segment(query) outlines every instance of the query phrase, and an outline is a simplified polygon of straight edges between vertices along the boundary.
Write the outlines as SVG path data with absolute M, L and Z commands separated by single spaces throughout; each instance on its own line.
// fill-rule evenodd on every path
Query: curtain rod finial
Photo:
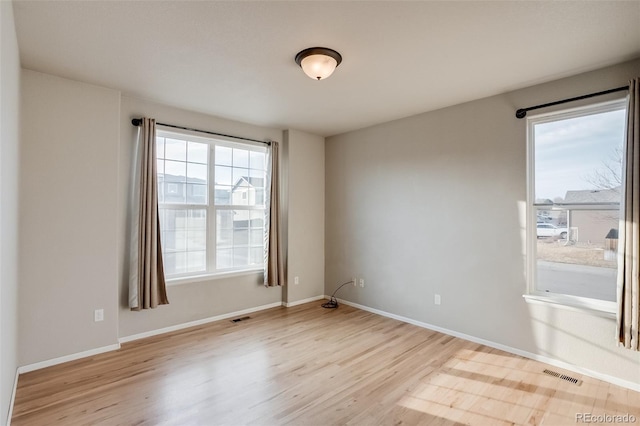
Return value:
M 142 119 L 136 118 L 135 118 L 131 120 L 132 125 L 135 126 L 140 126 L 142 122 Z
M 515 114 L 518 119 L 522 119 L 522 118 L 526 117 L 527 113 L 528 112 L 524 109 L 518 109 Z

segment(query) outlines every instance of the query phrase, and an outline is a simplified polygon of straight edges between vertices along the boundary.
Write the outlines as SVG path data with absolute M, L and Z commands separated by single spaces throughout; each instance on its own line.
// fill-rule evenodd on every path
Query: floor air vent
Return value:
M 544 373 L 561 379 L 577 385 L 581 385 L 582 381 L 576 378 L 570 377 L 551 370 L 546 369 L 542 372 Z
M 232 318 L 231 322 L 236 323 L 246 320 L 250 319 L 249 315 L 244 317 L 233 319 Z

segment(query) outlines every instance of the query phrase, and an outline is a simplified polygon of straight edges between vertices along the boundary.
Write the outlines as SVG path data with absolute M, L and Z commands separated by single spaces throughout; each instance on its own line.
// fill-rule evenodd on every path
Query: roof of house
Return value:
M 184 184 L 188 183 L 207 184 L 207 180 L 198 178 L 190 177 L 188 178 L 188 182 L 185 181 L 186 177 L 183 175 L 176 175 L 165 173 L 158 172 L 157 175 L 159 181 L 171 183 L 179 183 Z
M 234 184 L 233 190 L 234 190 L 240 186 L 243 186 L 242 181 L 248 182 L 249 186 L 256 187 L 260 188 L 264 186 L 264 179 L 262 178 L 250 177 L 244 176 L 240 178 L 239 178 L 235 185 Z
M 553 201 L 549 199 L 538 198 L 540 199 L 535 199 L 535 204 L 553 204 Z
M 611 189 L 591 190 L 575 190 L 567 191 L 564 199 L 563 204 L 572 204 L 595 203 L 619 203 L 621 199 L 620 187 Z

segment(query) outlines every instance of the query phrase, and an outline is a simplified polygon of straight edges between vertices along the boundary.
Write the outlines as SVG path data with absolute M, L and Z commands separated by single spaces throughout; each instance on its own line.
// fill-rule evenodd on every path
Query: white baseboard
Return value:
M 104 353 L 120 349 L 120 343 L 114 344 L 89 350 L 56 358 L 19 367 L 17 373 L 22 374 L 33 371 L 59 364 Z
M 15 401 L 16 394 L 19 375 L 19 369 L 16 369 L 15 377 L 14 379 L 14 383 L 11 396 L 6 425 L 10 426 L 11 424 L 13 409 Z
M 595 371 L 542 355 L 537 354 L 515 348 L 480 338 L 433 325 L 365 306 L 342 299 L 337 299 L 340 303 L 383 316 L 431 330 L 497 349 L 554 366 L 578 373 L 629 389 L 640 392 L 640 383 L 629 381 Z M 324 297 L 329 299 L 329 296 Z
M 150 331 L 128 336 L 122 337 L 118 339 L 119 343 L 125 343 L 170 332 L 171 332 L 208 323 L 226 319 L 275 307 L 279 307 L 284 304 L 281 302 L 274 302 L 274 303 L 246 309 L 216 316 L 193 321 Z
M 288 302 L 282 302 L 282 305 L 286 307 L 291 307 L 311 302 L 325 299 L 326 297 L 323 295 L 318 295 L 320 296 L 316 296 L 296 301 L 287 303 Z

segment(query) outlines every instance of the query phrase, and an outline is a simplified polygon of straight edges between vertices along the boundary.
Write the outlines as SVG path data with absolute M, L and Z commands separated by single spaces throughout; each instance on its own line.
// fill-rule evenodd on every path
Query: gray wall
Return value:
M 117 258 L 116 254 L 118 154 L 120 92 L 27 70 L 22 71 L 20 203 L 20 289 L 18 309 L 19 315 L 19 364 L 24 365 L 115 344 L 118 336 L 117 303 Z M 93 322 L 94 309 L 104 308 L 104 322 Z
M 288 162 L 289 166 L 287 179 L 288 185 L 288 260 L 287 283 L 285 302 L 293 303 L 324 294 L 324 221 L 324 185 L 325 181 L 324 166 L 324 157 L 325 153 L 324 138 L 294 130 L 286 130 L 284 136 L 287 146 Z M 299 284 L 295 285 L 295 277 L 299 278 Z
M 137 312 L 130 311 L 127 305 L 129 244 L 128 236 L 132 156 L 137 129 L 131 125 L 131 118 L 146 116 L 154 118 L 161 122 L 262 140 L 267 139 L 282 141 L 282 130 L 256 126 L 187 111 L 123 95 L 120 119 L 121 130 L 120 139 L 118 206 L 118 287 L 120 292 L 119 301 L 119 336 L 124 337 L 237 311 L 280 302 L 282 298 L 282 288 L 266 288 L 261 284 L 262 272 L 228 278 L 220 278 L 190 284 L 172 285 L 168 287 L 169 305 L 161 306 L 156 309 Z
M 347 286 L 341 293 L 342 298 L 363 305 L 571 364 L 640 384 L 640 353 L 617 348 L 614 339 L 615 324 L 613 320 L 545 305 L 527 304 L 522 296 L 526 292 L 524 239 L 526 191 L 526 122 L 513 117 L 517 108 L 620 86 L 639 73 L 640 60 L 594 72 L 435 111 L 328 138 L 326 142 L 326 292 L 332 291 L 335 283 L 349 280 L 354 274 L 365 278 L 366 288 Z M 435 306 L 434 294 L 441 294 L 443 304 Z
M 6 424 L 18 362 L 17 357 L 18 345 L 17 338 L 18 316 L 17 310 L 18 288 L 18 188 L 19 166 L 19 106 L 20 66 L 14 22 L 12 3 L 3 0 L 0 4 L 0 127 L 1 131 L 0 138 L 0 425 Z

